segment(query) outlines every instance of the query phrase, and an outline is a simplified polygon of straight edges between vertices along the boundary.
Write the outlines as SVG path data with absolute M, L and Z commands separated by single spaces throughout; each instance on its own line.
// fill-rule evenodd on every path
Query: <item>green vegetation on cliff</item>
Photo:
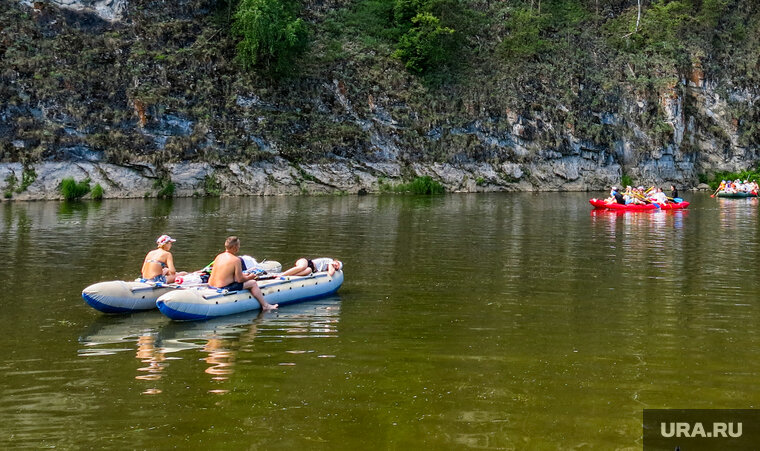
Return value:
M 73 179 L 75 178 L 64 178 L 59 185 L 59 191 L 65 200 L 76 200 L 81 198 L 91 192 L 90 179 L 86 178 L 78 182 Z
M 282 157 L 295 163 L 342 158 L 380 158 L 388 152 L 401 161 L 475 161 L 519 163 L 536 155 L 515 152 L 513 140 L 534 152 L 544 148 L 563 155 L 572 151 L 573 140 L 602 153 L 624 138 L 633 142 L 639 154 L 676 144 L 674 127 L 663 108 L 669 98 L 682 98 L 685 118 L 692 121 L 680 142 L 680 152 L 692 153 L 705 144 L 733 151 L 729 132 L 737 134 L 740 147 L 760 147 L 760 102 L 751 101 L 760 83 L 760 4 L 749 0 L 645 0 L 639 17 L 637 0 L 512 0 L 501 2 L 478 0 L 334 0 L 311 5 L 291 0 L 181 0 L 169 3 L 129 2 L 129 21 L 113 24 L 41 3 L 33 9 L 11 2 L 0 3 L 0 152 L 0 160 L 28 163 L 46 159 L 69 159 L 82 153 L 120 164 L 151 163 L 159 167 L 174 161 L 249 162 Z M 699 86 L 707 78 L 730 106 L 724 118 L 703 114 L 688 83 Z M 746 93 L 747 100 L 729 95 L 728 89 Z
M 240 40 L 237 45 L 238 55 L 238 60 L 244 68 L 251 69 L 258 64 L 278 74 L 289 72 L 292 68 L 295 58 L 301 54 L 306 49 L 307 41 L 307 32 L 305 22 L 297 17 L 298 5 L 295 0 L 242 0 L 238 6 L 233 27 L 233 35 L 238 36 Z

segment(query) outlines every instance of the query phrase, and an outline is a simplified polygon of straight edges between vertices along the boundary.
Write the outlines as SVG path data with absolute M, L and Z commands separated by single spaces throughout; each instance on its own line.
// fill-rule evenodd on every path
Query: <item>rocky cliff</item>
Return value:
M 57 186 L 64 177 L 88 178 L 104 187 L 106 197 L 155 196 L 157 182 L 169 180 L 176 186 L 175 195 L 205 194 L 210 180 L 223 195 L 258 195 L 377 191 L 381 185 L 428 174 L 452 191 L 601 190 L 627 176 L 637 183 L 696 187 L 705 174 L 720 170 L 741 170 L 757 163 L 759 155 L 754 126 L 758 118 L 758 88 L 751 83 L 740 83 L 720 71 L 705 72 L 697 59 L 686 71 L 676 70 L 643 87 L 635 81 L 643 69 L 630 66 L 614 67 L 615 60 L 596 51 L 566 60 L 525 62 L 523 66 L 459 73 L 456 80 L 432 85 L 406 72 L 384 43 L 360 44 L 349 34 L 328 31 L 342 5 L 328 2 L 310 6 L 310 21 L 329 38 L 317 38 L 293 77 L 276 81 L 260 74 L 243 72 L 234 62 L 234 39 L 224 33 L 224 6 L 209 0 L 179 0 L 175 2 L 108 0 L 59 0 L 0 5 L 0 150 L 0 186 L 15 199 L 59 198 Z M 606 71 L 621 78 L 604 81 L 592 72 Z M 16 188 L 29 173 L 23 191 Z

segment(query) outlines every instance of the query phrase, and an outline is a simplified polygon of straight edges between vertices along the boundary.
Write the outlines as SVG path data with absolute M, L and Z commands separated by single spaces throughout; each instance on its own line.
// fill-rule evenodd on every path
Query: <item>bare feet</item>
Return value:
M 262 311 L 269 311 L 277 309 L 279 304 L 271 304 L 265 303 L 263 304 L 262 305 Z

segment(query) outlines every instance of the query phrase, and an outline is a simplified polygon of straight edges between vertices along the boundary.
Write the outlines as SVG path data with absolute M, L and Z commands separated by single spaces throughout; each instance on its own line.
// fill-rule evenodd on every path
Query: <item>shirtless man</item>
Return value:
M 217 255 L 212 265 L 212 268 L 208 283 L 211 288 L 217 288 L 226 289 L 230 291 L 237 291 L 245 289 L 249 289 L 252 295 L 257 299 L 261 306 L 262 311 L 272 310 L 277 308 L 278 304 L 273 305 L 266 302 L 256 282 L 257 275 L 243 273 L 241 261 L 240 257 L 236 256 L 240 247 L 240 240 L 234 236 L 229 236 L 225 242 L 225 252 Z

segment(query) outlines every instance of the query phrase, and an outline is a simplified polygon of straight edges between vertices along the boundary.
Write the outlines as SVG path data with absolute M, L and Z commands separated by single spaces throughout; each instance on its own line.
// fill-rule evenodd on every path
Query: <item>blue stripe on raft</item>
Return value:
M 129 308 L 117 307 L 103 303 L 99 301 L 94 297 L 87 294 L 83 292 L 82 296 L 86 303 L 97 310 L 106 313 L 123 313 L 135 311 L 135 309 Z
M 184 321 L 204 320 L 226 316 L 225 314 L 219 315 L 205 315 L 189 313 L 167 306 L 163 300 L 157 300 L 157 306 L 161 313 L 173 320 Z M 278 305 L 283 306 L 291 305 L 313 300 L 325 297 L 330 296 L 336 293 L 340 287 L 340 286 L 331 291 L 308 297 L 302 297 L 287 301 L 279 302 Z M 257 306 L 253 308 L 229 314 L 242 313 L 246 311 L 259 310 L 260 306 L 256 300 Z
M 185 312 L 179 310 L 173 309 L 167 306 L 164 301 L 158 300 L 156 304 L 161 313 L 173 320 L 189 321 L 196 320 L 201 320 L 211 318 L 210 316 L 194 314 Z

